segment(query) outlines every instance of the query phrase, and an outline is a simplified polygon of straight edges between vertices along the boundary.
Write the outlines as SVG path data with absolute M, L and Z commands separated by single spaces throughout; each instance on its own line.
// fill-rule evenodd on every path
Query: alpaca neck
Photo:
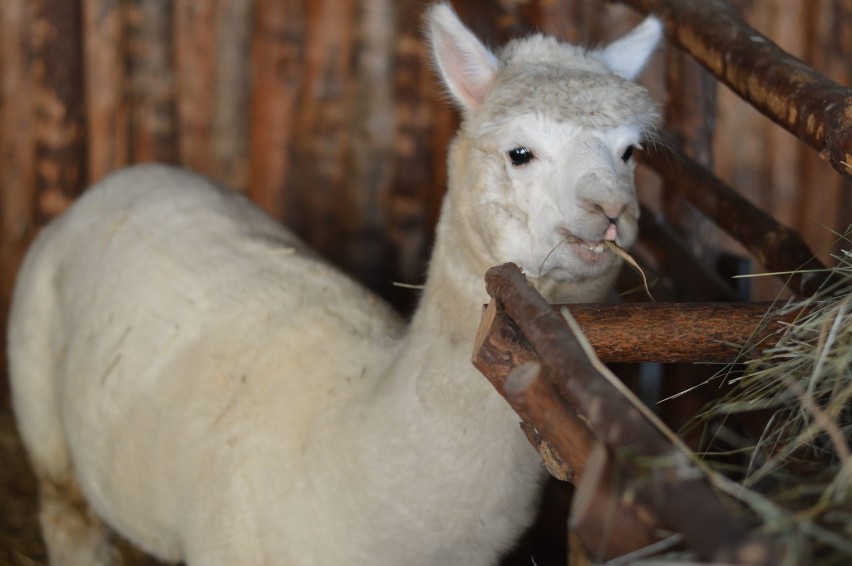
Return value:
M 502 415 L 511 415 L 511 410 L 483 376 L 472 366 L 471 353 L 482 307 L 489 299 L 485 290 L 484 275 L 489 265 L 474 253 L 469 242 L 460 241 L 464 230 L 458 230 L 451 200 L 447 198 L 439 224 L 427 280 L 418 309 L 414 316 L 402 347 L 396 370 L 399 382 L 412 384 L 412 376 L 418 401 L 426 412 L 431 411 L 448 416 L 455 411 L 459 419 L 466 419 L 485 410 L 496 410 Z M 511 421 L 516 428 L 516 416 Z

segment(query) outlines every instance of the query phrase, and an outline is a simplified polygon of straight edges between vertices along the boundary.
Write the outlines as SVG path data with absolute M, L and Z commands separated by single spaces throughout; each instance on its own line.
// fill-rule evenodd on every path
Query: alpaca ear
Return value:
M 432 59 L 442 79 L 456 103 L 464 109 L 473 109 L 481 104 L 498 68 L 498 60 L 494 54 L 484 46 L 474 34 L 464 26 L 448 3 L 434 4 L 429 10 L 427 17 L 427 35 L 431 47 Z
M 595 57 L 604 63 L 616 74 L 626 79 L 632 80 L 640 73 L 661 40 L 662 34 L 662 24 L 657 18 L 650 16 L 626 35 L 612 43 L 602 50 L 592 53 Z

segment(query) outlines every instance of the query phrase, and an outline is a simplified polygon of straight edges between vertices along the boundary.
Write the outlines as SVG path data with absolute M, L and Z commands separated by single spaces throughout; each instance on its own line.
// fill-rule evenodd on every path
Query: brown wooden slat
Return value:
M 0 163 L 0 263 L 0 345 L 0 375 L 4 375 L 6 366 L 6 317 L 14 283 L 14 277 L 27 245 L 36 230 L 34 176 L 35 150 L 35 128 L 34 117 L 31 111 L 33 95 L 30 34 L 32 13 L 25 2 L 13 2 L 4 5 L 0 13 Z M 6 389 L 5 380 L 0 377 L 0 403 L 4 401 Z
M 213 177 L 231 187 L 241 191 L 248 190 L 249 164 L 248 112 L 251 72 L 250 52 L 252 23 L 251 18 L 252 3 L 244 0 L 217 0 L 215 19 L 215 50 L 216 54 L 214 78 L 215 98 L 212 109 L 211 142 L 209 159 L 212 163 L 210 171 Z
M 771 272 L 792 272 L 798 270 L 825 270 L 823 266 L 796 232 L 778 222 L 738 194 L 703 167 L 677 149 L 650 149 L 641 153 L 641 159 L 656 171 L 668 185 L 684 195 L 694 205 L 749 250 L 761 265 Z M 782 280 L 789 280 L 789 287 L 794 293 L 804 296 L 812 295 L 823 281 L 826 274 L 814 273 L 796 273 L 791 275 L 782 275 Z
M 81 0 L 33 0 L 34 17 L 32 41 L 35 115 L 35 181 L 38 216 L 41 221 L 46 221 L 61 213 L 82 190 L 86 183 L 86 130 L 83 76 L 82 11 Z
M 216 30 L 217 2 L 213 0 L 174 0 L 175 75 L 177 83 L 177 111 L 179 156 L 182 164 L 198 172 L 213 175 L 214 171 L 212 146 L 214 109 L 219 94 L 216 89 L 216 70 L 217 55 Z
M 667 363 L 694 363 L 698 362 L 724 364 L 734 362 L 742 355 L 748 356 L 743 347 L 749 344 L 761 344 L 766 348 L 774 344 L 772 334 L 782 328 L 782 323 L 795 319 L 795 313 L 777 315 L 772 312 L 773 302 L 753 302 L 749 303 L 641 303 L 610 305 L 582 304 L 567 306 L 603 362 L 618 363 L 658 362 Z
M 173 51 L 173 37 L 174 5 L 171 0 L 126 0 L 127 54 L 127 90 L 125 101 L 129 107 L 130 130 L 128 141 L 131 162 L 156 161 L 174 163 L 178 161 L 177 92 Z
M 353 97 L 353 131 L 348 150 L 350 169 L 348 177 L 352 206 L 352 237 L 340 244 L 346 246 L 347 266 L 355 277 L 383 296 L 388 296 L 393 278 L 388 239 L 386 197 L 390 193 L 394 167 L 394 145 L 396 133 L 396 98 L 394 90 L 395 81 L 401 70 L 396 52 L 399 29 L 399 15 L 411 0 L 372 0 L 364 3 L 357 22 L 357 43 L 355 82 Z M 429 166 L 428 156 L 424 156 L 422 163 Z
M 315 0 L 305 4 L 305 44 L 303 76 L 295 124 L 298 135 L 292 139 L 291 157 L 293 161 L 288 188 L 290 205 L 284 216 L 286 224 L 303 237 L 324 256 L 336 263 L 346 265 L 346 242 L 352 233 L 353 218 L 349 182 L 348 147 L 354 140 L 352 112 L 355 88 L 354 68 L 351 64 L 357 49 L 354 22 L 358 16 L 355 2 L 339 2 L 332 0 Z
M 404 283 L 418 283 L 423 272 L 430 228 L 424 203 L 428 199 L 431 187 L 431 167 L 435 163 L 443 160 L 445 146 L 434 146 L 433 141 L 436 106 L 434 101 L 441 88 L 428 61 L 428 49 L 422 40 L 420 18 L 422 7 L 419 2 L 400 2 L 397 17 L 397 35 L 395 47 L 396 72 L 394 77 L 393 92 L 395 104 L 395 131 L 392 180 L 384 205 L 387 211 L 387 236 L 394 249 L 397 272 Z M 440 102 L 448 107 L 451 103 L 445 99 Z
M 128 146 L 129 124 L 126 104 L 123 98 L 125 94 L 125 18 L 122 4 L 113 0 L 83 0 L 84 28 L 86 106 L 88 122 L 88 168 L 91 181 L 95 181 L 128 162 Z
M 252 40 L 252 81 L 250 97 L 250 173 L 249 196 L 269 213 L 279 219 L 283 219 L 290 203 L 290 193 L 288 189 L 291 162 L 290 157 L 291 145 L 299 133 L 295 127 L 298 95 L 303 79 L 303 67 L 305 32 L 302 0 L 257 0 L 255 7 L 255 29 Z

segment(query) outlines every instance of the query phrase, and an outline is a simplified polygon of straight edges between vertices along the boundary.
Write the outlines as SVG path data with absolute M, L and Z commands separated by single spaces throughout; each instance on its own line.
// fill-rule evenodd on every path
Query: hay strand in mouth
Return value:
M 604 242 L 611 252 L 618 256 L 641 276 L 644 286 L 644 290 L 651 301 L 657 302 L 651 293 L 645 273 L 634 258 L 626 251 L 620 247 L 613 241 L 608 240 Z
M 539 266 L 538 273 L 541 274 L 547 261 L 550 257 L 561 245 L 569 243 L 568 237 L 566 237 L 561 240 L 547 253 L 542 261 Z

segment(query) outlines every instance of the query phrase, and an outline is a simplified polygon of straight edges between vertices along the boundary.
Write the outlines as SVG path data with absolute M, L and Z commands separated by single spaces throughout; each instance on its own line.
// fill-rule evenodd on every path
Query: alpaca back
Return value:
M 324 433 L 323 416 L 336 414 L 358 392 L 383 375 L 403 329 L 399 318 L 378 299 L 323 262 L 241 196 L 184 171 L 161 166 L 137 166 L 110 177 L 84 195 L 69 213 L 47 228 L 33 246 L 19 279 L 38 284 L 18 287 L 10 322 L 10 361 L 16 402 L 42 404 L 38 407 L 16 406 L 22 435 L 41 475 L 61 477 L 72 464 L 94 509 L 128 537 L 143 544 L 158 541 L 149 551 L 176 558 L 182 510 L 197 509 L 194 501 L 217 498 L 240 466 L 263 469 L 270 458 L 287 463 L 278 470 L 280 484 L 294 484 L 304 450 Z M 29 368 L 33 360 L 57 360 L 62 362 L 49 368 Z M 65 442 L 72 457 L 56 458 L 57 447 Z M 210 477 L 199 494 L 193 489 L 204 476 Z M 44 441 L 60 432 L 65 438 Z M 175 492 L 173 497 L 154 496 L 164 492 Z M 49 427 L 35 412 L 54 423 Z M 48 330 L 50 340 L 38 340 Z M 207 446 L 221 447 L 209 454 Z

